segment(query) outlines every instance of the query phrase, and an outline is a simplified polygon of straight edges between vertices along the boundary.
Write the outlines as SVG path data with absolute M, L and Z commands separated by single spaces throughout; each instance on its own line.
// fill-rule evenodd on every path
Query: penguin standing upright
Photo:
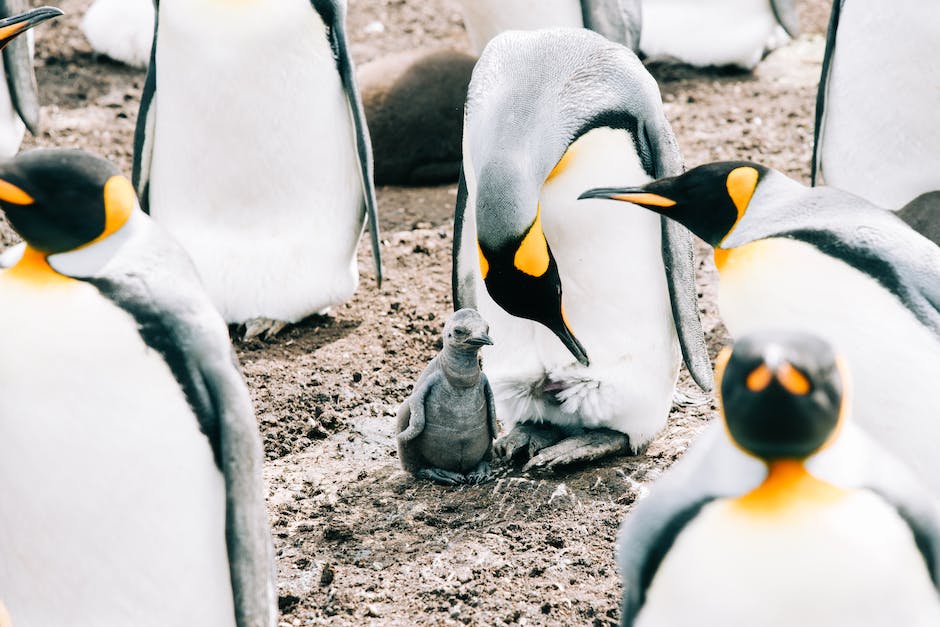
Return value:
M 30 29 L 40 23 L 63 14 L 61 10 L 53 7 L 43 7 L 31 10 L 29 0 L 0 0 L 0 47 L 2 51 L 3 72 L 5 80 L 0 81 L 0 158 L 10 158 L 18 152 L 27 127 L 34 136 L 39 131 L 40 113 L 38 89 L 34 72 Z M 21 33 L 27 33 L 27 37 L 14 41 Z
M 678 625 L 800 627 L 925 627 L 940 624 L 940 518 L 936 502 L 902 465 L 852 424 L 851 388 L 832 347 L 814 335 L 777 331 L 743 337 L 717 361 L 723 423 L 712 424 L 676 465 L 668 470 L 628 517 L 618 538 L 618 561 L 624 581 L 622 624 L 626 627 L 670 627 Z
M 489 323 L 494 345 L 483 354 L 484 371 L 493 388 L 499 418 L 513 430 L 496 445 L 504 457 L 531 456 L 527 467 L 557 466 L 628 450 L 641 451 L 664 425 L 674 391 L 680 361 L 679 342 L 693 377 L 707 390 L 712 380 L 697 310 L 689 232 L 653 216 L 628 216 L 613 204 L 596 213 L 581 210 L 576 199 L 585 183 L 629 178 L 640 181 L 682 170 L 681 156 L 663 111 L 658 86 L 631 51 L 587 30 L 561 29 L 535 32 L 509 31 L 492 39 L 474 71 L 466 108 L 463 174 L 457 197 L 453 283 L 456 307 L 476 307 Z
M 0 593 L 17 627 L 54 625 L 99 626 L 153 625 L 274 626 L 277 612 L 272 549 L 262 474 L 263 454 L 249 393 L 233 355 L 226 327 L 206 295 L 185 252 L 140 210 L 132 184 L 106 161 L 79 151 L 33 150 L 0 165 L 0 208 L 28 245 L 16 266 L 0 272 L 0 500 Z
M 834 0 L 817 100 L 813 170 L 813 180 L 857 194 L 884 208 L 898 209 L 922 193 L 940 189 L 940 129 L 936 123 L 940 102 L 940 66 L 935 62 L 940 55 L 940 4 L 918 0 L 902 0 L 886 3 L 875 0 Z
M 639 44 L 642 21 L 641 0 L 460 0 L 467 32 L 475 52 L 481 54 L 489 41 L 502 32 L 508 30 L 535 30 L 555 27 L 574 28 L 588 28 L 637 52 Z
M 169 230 L 190 253 L 213 301 L 229 323 L 246 323 L 246 336 L 275 334 L 285 325 L 350 299 L 358 283 L 356 252 L 366 214 L 371 226 L 373 257 L 381 280 L 377 221 L 370 142 L 345 36 L 345 0 L 282 0 L 272 3 L 201 0 L 164 0 L 158 2 L 153 54 L 141 104 L 135 143 L 134 178 L 144 209 Z
M 94 50 L 113 59 L 135 67 L 145 68 L 150 58 L 154 28 L 154 8 L 152 0 L 96 0 L 86 12 L 81 24 L 82 30 Z
M 940 458 L 935 451 L 940 438 L 940 396 L 935 392 L 940 375 L 940 249 L 892 214 L 857 196 L 828 187 L 808 188 L 776 171 L 754 163 L 726 162 L 698 166 L 682 175 L 635 187 L 591 190 L 581 197 L 615 199 L 635 204 L 680 222 L 715 249 L 715 260 L 720 276 L 718 305 L 723 321 L 734 338 L 760 330 L 784 328 L 817 333 L 845 355 L 857 383 L 856 421 L 915 471 L 930 488 L 940 495 Z
M 671 59 L 699 67 L 733 65 L 749 70 L 757 65 L 765 53 L 799 34 L 799 23 L 794 0 L 643 0 L 644 21 L 640 49 L 650 60 Z

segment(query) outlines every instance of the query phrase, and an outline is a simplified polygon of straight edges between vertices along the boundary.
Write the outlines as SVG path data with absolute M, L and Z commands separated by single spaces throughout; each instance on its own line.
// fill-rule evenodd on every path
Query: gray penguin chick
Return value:
M 432 359 L 420 376 L 411 395 L 398 410 L 398 443 L 399 457 L 404 469 L 419 477 L 451 485 L 482 482 L 489 478 L 493 442 L 498 432 L 493 393 L 486 377 L 481 371 L 477 355 L 481 346 L 493 344 L 488 335 L 489 326 L 476 310 L 465 308 L 454 313 L 444 326 L 442 351 Z

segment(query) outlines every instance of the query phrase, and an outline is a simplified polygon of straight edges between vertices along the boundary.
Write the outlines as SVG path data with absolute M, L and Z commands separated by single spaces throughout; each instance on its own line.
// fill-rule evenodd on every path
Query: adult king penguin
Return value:
M 144 209 L 173 234 L 190 254 L 213 300 L 228 323 L 246 324 L 246 336 L 273 335 L 286 325 L 349 299 L 359 283 L 356 253 L 366 215 L 369 219 L 377 278 L 381 280 L 378 232 L 370 141 L 345 34 L 345 0 L 296 0 L 233 2 L 210 0 L 165 0 L 157 3 L 157 24 L 152 58 L 142 100 L 135 143 L 134 178 Z
M 531 456 L 527 467 L 554 466 L 592 459 L 614 452 L 642 450 L 664 425 L 676 384 L 680 345 L 693 376 L 704 389 L 711 389 L 711 374 L 697 309 L 690 236 L 685 229 L 652 216 L 628 216 L 610 203 L 595 213 L 581 210 L 576 200 L 584 183 L 618 180 L 619 176 L 641 181 L 682 170 L 681 156 L 664 113 L 656 83 L 631 51 L 587 30 L 559 29 L 535 32 L 509 31 L 491 41 L 474 71 L 466 106 L 463 175 L 458 191 L 455 232 L 454 302 L 458 308 L 475 306 L 490 323 L 494 345 L 483 355 L 484 371 L 494 390 L 498 416 L 512 431 L 497 444 L 497 450 L 506 457 Z
M 96 0 L 86 12 L 81 25 L 82 30 L 94 50 L 113 59 L 135 67 L 145 68 L 150 58 L 154 28 L 154 8 L 152 0 Z
M 478 55 L 482 53 L 488 42 L 497 35 L 507 30 L 537 30 L 555 27 L 574 28 L 588 28 L 637 52 L 639 44 L 642 21 L 641 0 L 460 0 L 466 28 L 472 46 Z
M 0 208 L 28 245 L 17 265 L 0 273 L 0 340 L 5 356 L 0 363 L 0 591 L 16 627 L 157 625 L 274 626 L 277 611 L 271 540 L 262 475 L 263 455 L 249 394 L 234 358 L 226 327 L 202 288 L 186 253 L 140 210 L 131 183 L 106 161 L 80 151 L 34 150 L 0 166 Z
M 0 82 L 0 158 L 10 158 L 18 151 L 27 128 L 34 134 L 38 133 L 40 118 L 40 108 L 36 78 L 34 73 L 32 57 L 31 34 L 21 39 L 14 41 L 18 35 L 25 33 L 38 24 L 63 14 L 59 9 L 52 7 L 43 7 L 31 10 L 29 0 L 0 0 L 0 47 L 2 54 L 4 80 Z
M 756 66 L 766 53 L 799 34 L 799 23 L 794 0 L 643 0 L 644 21 L 640 48 L 651 60 L 673 59 L 696 66 L 720 66 L 733 65 L 749 70 Z
M 703 165 L 679 176 L 636 187 L 587 191 L 582 197 L 624 200 L 677 220 L 713 247 L 720 276 L 718 304 L 723 321 L 734 338 L 760 330 L 786 328 L 820 334 L 844 354 L 858 382 L 856 421 L 915 470 L 934 492 L 940 494 L 940 459 L 935 450 L 940 438 L 940 396 L 935 391 L 940 375 L 940 248 L 904 224 L 897 216 L 849 193 L 828 187 L 808 188 L 778 172 L 751 162 L 726 162 Z
M 624 524 L 618 540 L 618 562 L 624 579 L 623 626 L 670 627 L 677 625 L 802 627 L 925 627 L 940 624 L 940 519 L 936 501 L 919 485 L 906 468 L 852 424 L 851 386 L 832 347 L 816 336 L 789 332 L 769 332 L 743 338 L 717 360 L 722 420 L 710 426 L 683 458 L 653 485 L 650 496 L 639 502 Z
M 875 0 L 834 0 L 817 100 L 813 180 L 860 195 L 885 208 L 897 209 L 922 193 L 940 189 L 940 129 L 936 123 L 940 102 L 940 66 L 935 62 L 940 56 L 940 4 L 918 0 L 902 0 L 886 3 Z

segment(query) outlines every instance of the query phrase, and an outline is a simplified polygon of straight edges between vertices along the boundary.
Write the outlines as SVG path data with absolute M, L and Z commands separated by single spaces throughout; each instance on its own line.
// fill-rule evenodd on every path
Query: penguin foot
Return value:
M 484 460 L 472 471 L 466 475 L 467 483 L 474 484 L 474 485 L 483 483 L 491 479 L 493 473 L 490 465 L 488 461 Z
M 566 433 L 551 423 L 519 423 L 507 435 L 497 441 L 494 446 L 497 455 L 508 461 L 512 461 L 523 456 L 530 458 L 542 450 L 564 439 Z
M 468 477 L 462 474 L 441 469 L 435 468 L 425 468 L 418 471 L 415 475 L 419 478 L 429 480 L 446 485 L 460 485 L 468 482 Z
M 712 399 L 711 394 L 701 394 L 694 392 L 683 392 L 677 388 L 673 394 L 673 404 L 678 407 L 698 407 L 706 405 L 710 403 Z
M 587 462 L 611 455 L 626 452 L 632 452 L 629 441 L 629 437 L 623 433 L 609 429 L 603 428 L 590 430 L 582 434 L 569 437 L 552 446 L 544 449 L 537 455 L 531 458 L 523 468 L 523 472 L 535 469 L 554 469 L 558 467 Z
M 269 340 L 273 338 L 289 324 L 287 322 L 263 318 L 257 318 L 248 321 L 244 325 L 244 333 L 242 337 L 243 341 L 247 341 L 263 335 L 264 340 Z

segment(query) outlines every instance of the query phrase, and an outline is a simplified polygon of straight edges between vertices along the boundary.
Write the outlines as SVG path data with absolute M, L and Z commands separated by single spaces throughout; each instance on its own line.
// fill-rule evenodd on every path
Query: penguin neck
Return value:
M 760 514 L 775 514 L 798 505 L 825 505 L 836 501 L 844 495 L 845 491 L 812 475 L 805 467 L 803 460 L 793 459 L 765 461 L 767 465 L 767 475 L 762 484 L 751 492 L 735 500 L 738 506 L 749 513 Z
M 480 377 L 480 371 L 477 356 L 477 350 L 462 350 L 445 345 L 440 355 L 440 363 L 443 371 L 448 381 L 452 386 L 468 388 L 478 384 Z
M 46 254 L 27 245 L 20 260 L 13 266 L 2 273 L 8 278 L 41 287 L 47 287 L 59 284 L 69 283 L 73 280 L 57 272 L 50 266 Z

